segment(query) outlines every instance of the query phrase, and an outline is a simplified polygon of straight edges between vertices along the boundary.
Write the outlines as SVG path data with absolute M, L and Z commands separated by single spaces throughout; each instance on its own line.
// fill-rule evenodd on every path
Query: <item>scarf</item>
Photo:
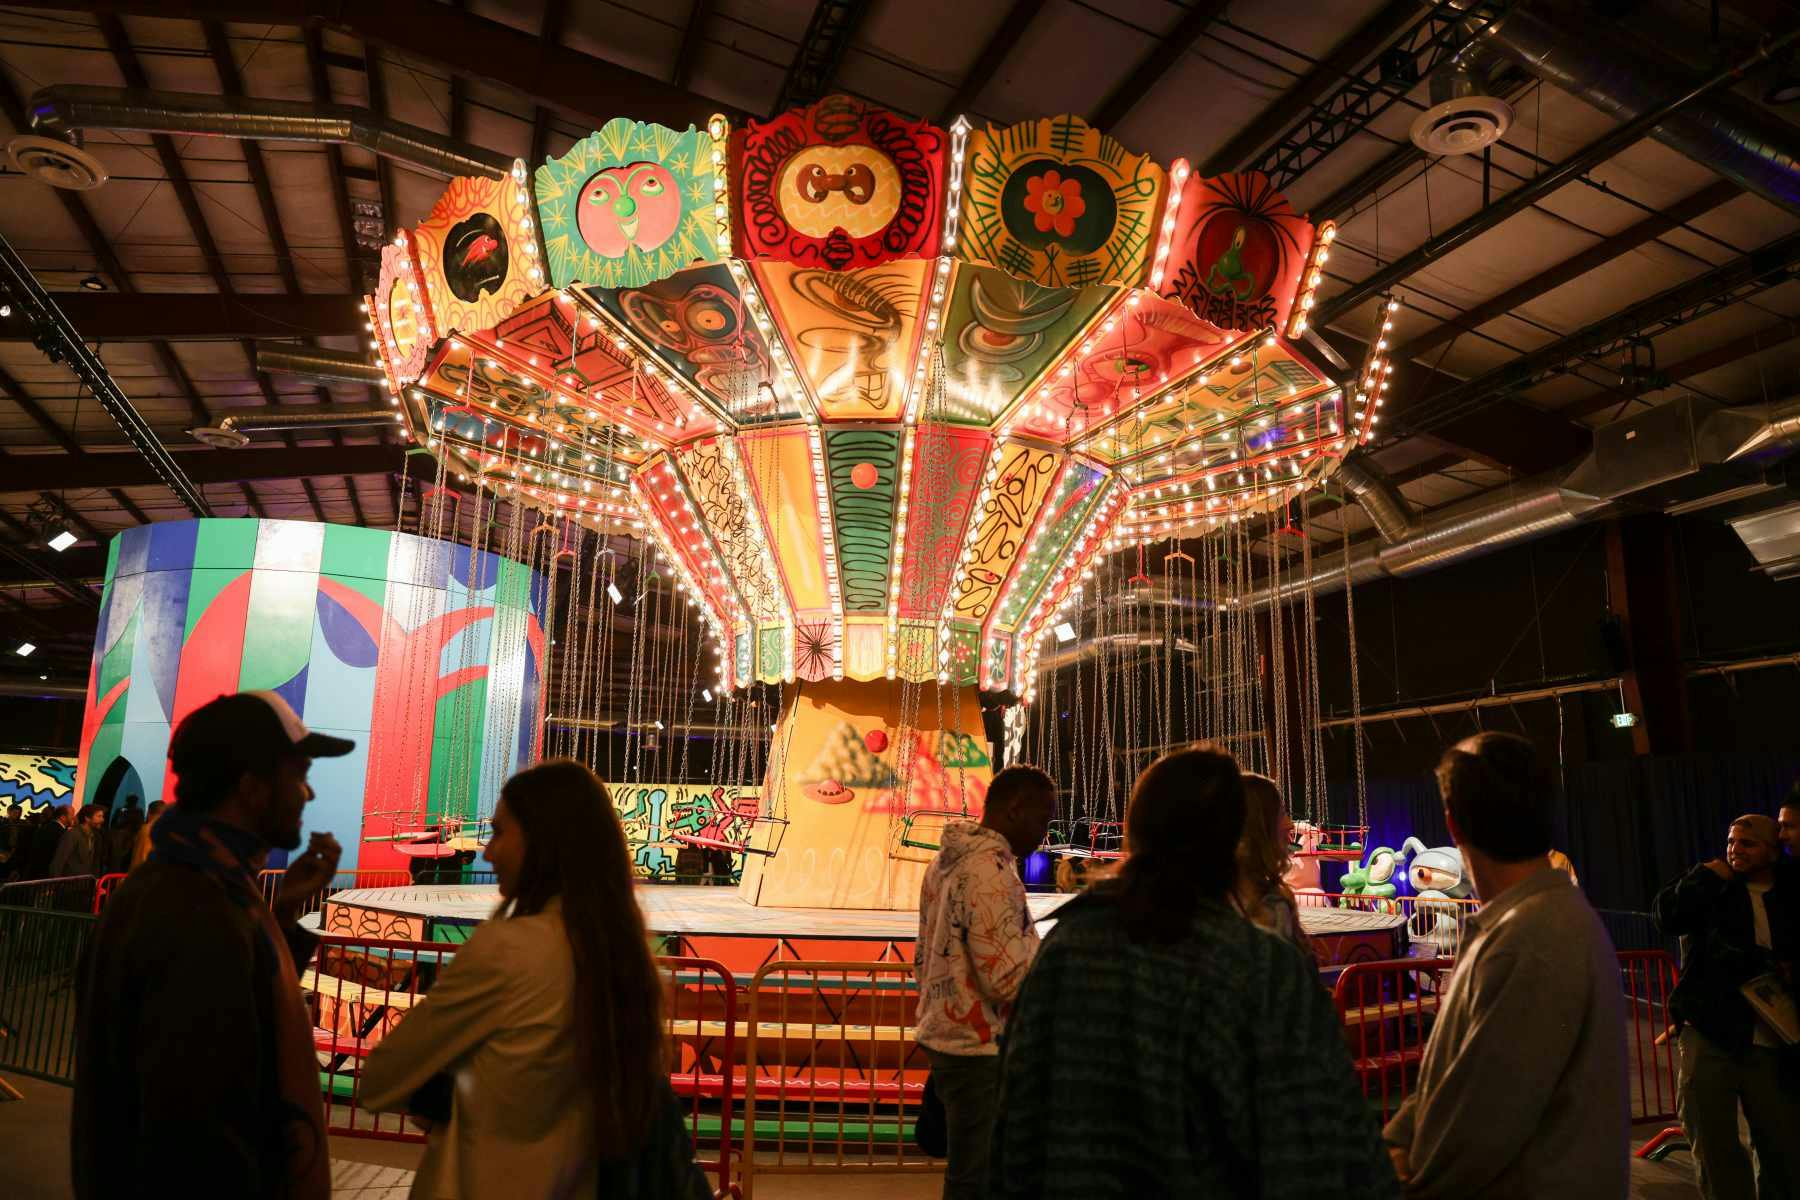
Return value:
M 231 902 L 251 915 L 268 947 L 272 967 L 258 983 L 271 991 L 277 1073 L 276 1111 L 288 1159 L 280 1170 L 291 1200 L 325 1200 L 331 1194 L 331 1173 L 323 1107 L 311 1032 L 313 1024 L 302 1001 L 298 975 L 286 939 L 258 887 L 251 862 L 266 847 L 260 839 L 242 829 L 172 806 L 161 814 L 150 831 L 151 850 L 146 861 L 174 864 L 199 870 L 219 884 Z

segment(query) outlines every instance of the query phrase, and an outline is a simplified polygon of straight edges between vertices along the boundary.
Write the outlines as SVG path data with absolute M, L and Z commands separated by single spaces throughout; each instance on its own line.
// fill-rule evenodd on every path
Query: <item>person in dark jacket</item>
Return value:
M 136 796 L 131 796 L 116 814 L 107 833 L 105 871 L 96 873 L 126 873 L 129 869 L 131 856 L 138 832 L 144 823 L 144 812 Z
M 1680 1030 L 1679 1108 L 1682 1125 L 1693 1148 L 1700 1190 L 1708 1200 L 1800 1195 L 1800 1076 L 1793 1061 L 1784 1063 L 1780 1040 L 1757 1016 L 1740 989 L 1748 981 L 1774 971 L 1793 989 L 1795 961 L 1800 960 L 1800 887 L 1790 872 L 1775 870 L 1779 853 L 1776 823 L 1766 815 L 1749 815 L 1731 823 L 1724 858 L 1701 863 L 1662 890 L 1654 901 L 1654 916 L 1663 934 L 1685 938 L 1683 972 L 1669 1004 Z M 1738 1111 L 1741 1103 L 1758 1161 L 1759 1188 L 1753 1187 L 1750 1161 L 1739 1136 Z
M 71 1135 L 73 1178 L 79 1200 L 139 1194 L 148 1180 L 177 1179 L 186 1195 L 323 1200 L 330 1195 L 330 1161 L 311 1028 L 298 983 L 318 940 L 296 924 L 305 901 L 333 878 L 340 850 L 331 835 L 315 833 L 306 852 L 291 861 L 273 907 L 262 898 L 253 867 L 272 848 L 297 849 L 304 806 L 313 796 L 306 774 L 313 758 L 346 754 L 354 743 L 308 731 L 284 701 L 272 692 L 251 692 L 218 698 L 189 714 L 176 729 L 169 748 L 177 801 L 155 824 L 149 858 L 116 887 L 83 962 Z
M 64 834 L 75 824 L 74 810 L 69 806 L 63 805 L 41 811 L 32 818 L 27 834 L 24 868 L 20 875 L 22 880 L 36 880 L 48 877 L 51 864 L 56 855 Z
M 1126 817 L 1127 857 L 1119 873 L 1064 904 L 1026 975 L 1002 1040 L 1000 1081 L 987 1192 L 994 1200 L 1123 1197 L 1367 1200 L 1400 1195 L 1398 1179 L 1380 1144 L 1378 1125 L 1354 1074 L 1339 1022 L 1313 963 L 1300 949 L 1242 918 L 1231 906 L 1246 803 L 1238 766 L 1228 753 L 1204 746 L 1168 754 L 1145 769 L 1132 790 Z
M 25 849 L 25 835 L 28 828 L 22 804 L 14 803 L 7 808 L 4 819 L 0 819 L 0 885 L 15 878 L 22 864 L 21 852 Z
M 94 804 L 80 809 L 73 826 L 64 832 L 48 869 L 48 877 L 55 878 L 70 876 L 102 874 L 105 868 L 105 831 L 107 810 Z

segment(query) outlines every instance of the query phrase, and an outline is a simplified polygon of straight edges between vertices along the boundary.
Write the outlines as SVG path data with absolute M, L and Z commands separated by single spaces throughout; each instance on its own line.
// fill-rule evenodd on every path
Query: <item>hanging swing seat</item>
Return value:
M 777 853 L 789 822 L 787 818 L 772 816 L 746 818 L 734 823 L 743 825 L 745 835 L 742 841 L 727 838 L 680 832 L 670 833 L 670 840 L 686 846 L 771 857 Z M 759 826 L 772 831 L 764 844 L 757 844 L 756 832 Z
M 1318 827 L 1319 839 L 1316 845 L 1301 850 L 1294 856 L 1318 858 L 1335 861 L 1356 861 L 1360 859 L 1367 845 L 1369 829 L 1368 825 L 1325 825 Z
M 941 839 L 943 829 L 950 820 L 968 820 L 973 815 L 962 809 L 921 809 L 904 815 L 898 840 L 901 847 L 932 851 L 941 850 L 941 841 L 930 840 L 931 831 L 915 832 L 915 825 L 922 818 L 940 819 L 944 822 L 936 828 L 935 833 Z
M 1066 832 L 1059 842 L 1046 841 L 1045 851 L 1065 857 L 1115 861 L 1125 857 L 1123 842 L 1123 822 L 1115 820 L 1086 822 L 1087 836 L 1084 842 L 1072 834 Z M 1052 838 L 1059 832 L 1052 827 Z

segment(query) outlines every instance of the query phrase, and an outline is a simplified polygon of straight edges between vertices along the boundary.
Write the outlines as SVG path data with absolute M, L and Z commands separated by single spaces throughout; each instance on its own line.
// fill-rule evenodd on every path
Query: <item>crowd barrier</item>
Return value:
M 1342 969 L 1334 986 L 1333 1000 L 1351 1052 L 1354 1068 L 1367 1098 L 1378 1107 L 1383 1122 L 1393 1115 L 1415 1084 L 1424 1049 L 1453 960 L 1446 957 L 1351 963 Z
M 1383 897 L 1303 890 L 1296 893 L 1296 903 L 1303 908 L 1323 908 L 1399 915 L 1404 918 L 1404 932 L 1413 957 L 1453 957 L 1463 945 L 1468 919 L 1481 908 L 1479 900 L 1409 896 Z
M 328 1131 L 334 1135 L 422 1143 L 425 1135 L 399 1114 L 373 1112 L 362 1105 L 361 1070 L 371 1049 L 409 1013 L 454 958 L 457 947 L 444 943 L 330 936 L 325 936 L 301 982 L 314 1024 L 314 1048 L 319 1058 L 321 1086 L 326 1099 Z M 716 1180 L 716 1195 L 735 1195 L 734 1110 L 741 1081 L 739 1066 L 738 988 L 732 976 L 718 962 L 694 958 L 658 958 L 665 980 L 665 1025 L 670 1035 L 671 1083 L 683 1103 L 701 1167 Z
M 835 1173 L 926 1173 L 943 1169 L 911 1144 L 911 1127 L 930 1064 L 912 1036 L 918 990 L 910 963 L 776 961 L 760 967 L 749 983 L 744 1048 L 746 1082 L 743 1151 L 743 1195 L 752 1198 L 757 1175 Z
M 96 922 L 92 914 L 37 907 L 0 907 L 0 1069 L 64 1084 L 73 1084 L 75 1061 L 75 1013 L 79 964 Z
M 1416 1086 L 1419 1067 L 1454 960 L 1442 957 L 1352 963 L 1338 975 L 1333 999 L 1365 1094 L 1385 1122 Z M 1662 949 L 1617 951 L 1620 986 L 1625 1003 L 1627 1059 L 1630 1078 L 1632 1123 L 1674 1120 L 1678 1104 L 1678 1052 L 1667 1003 L 1679 976 L 1674 958 Z M 1652 1145 L 1660 1145 L 1680 1130 L 1665 1130 Z
M 97 879 L 92 875 L 73 875 L 15 882 L 0 885 L 0 907 L 26 908 L 90 914 L 94 910 Z

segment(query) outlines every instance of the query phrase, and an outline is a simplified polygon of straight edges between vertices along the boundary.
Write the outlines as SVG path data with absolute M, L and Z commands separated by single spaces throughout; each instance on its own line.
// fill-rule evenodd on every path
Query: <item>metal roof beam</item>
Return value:
M 197 485 L 359 475 L 383 475 L 402 470 L 405 454 L 399 446 L 376 444 L 320 447 L 174 450 L 170 456 Z M 0 490 L 6 494 L 33 493 L 46 490 L 147 486 L 161 482 L 148 464 L 136 454 L 91 452 L 77 459 L 63 454 L 9 454 L 0 473 Z
M 955 91 L 940 110 L 937 120 L 939 124 L 947 126 L 961 115 L 966 115 L 982 92 L 998 72 L 1005 59 L 1044 6 L 1046 0 L 1015 0 L 1006 15 L 979 52 L 973 64 Z
M 297 336 L 341 336 L 362 333 L 366 317 L 360 310 L 361 297 L 354 294 L 281 295 L 277 294 L 143 293 L 123 288 L 121 293 L 76 291 L 54 293 L 56 304 L 87 339 L 105 341 L 291 339 Z M 16 308 L 13 318 L 0 321 L 0 340 L 30 340 L 30 330 Z
M 1116 128 L 1206 31 L 1228 6 L 1228 0 L 1196 0 L 1185 11 L 1175 25 L 1093 111 L 1089 123 L 1103 130 Z

